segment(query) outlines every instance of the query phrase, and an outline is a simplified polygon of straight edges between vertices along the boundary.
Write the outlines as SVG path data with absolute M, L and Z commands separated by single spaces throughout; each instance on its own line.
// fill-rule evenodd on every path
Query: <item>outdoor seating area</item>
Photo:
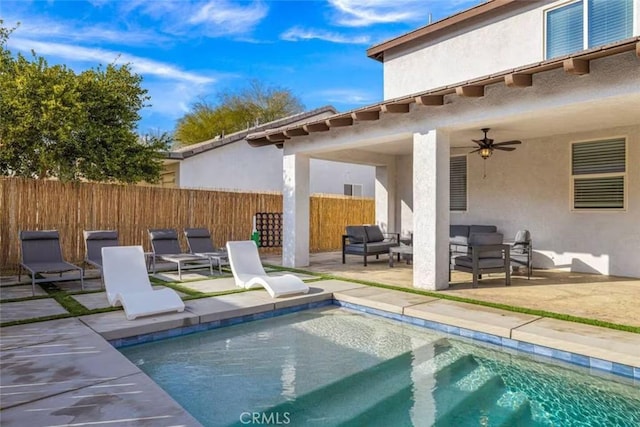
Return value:
M 400 245 L 400 233 L 383 233 L 378 225 L 350 225 L 346 227 L 346 232 L 342 237 L 342 262 L 346 264 L 346 255 L 357 255 L 363 257 L 364 266 L 367 266 L 367 257 L 375 255 L 377 260 L 381 254 L 390 254 L 390 248 Z M 400 260 L 400 254 L 398 254 L 398 260 Z

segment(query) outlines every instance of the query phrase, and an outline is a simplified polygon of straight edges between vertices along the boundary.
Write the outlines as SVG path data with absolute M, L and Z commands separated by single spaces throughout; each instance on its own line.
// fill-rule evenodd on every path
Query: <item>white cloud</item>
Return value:
M 358 36 L 354 37 L 332 32 L 322 30 L 304 29 L 300 27 L 293 27 L 280 35 L 280 39 L 288 41 L 294 41 L 316 39 L 322 40 L 335 43 L 350 44 L 366 44 L 370 43 L 370 36 Z
M 392 1 L 384 0 L 329 0 L 330 5 L 334 7 L 337 11 L 336 24 L 351 27 L 362 27 L 382 23 L 411 22 L 425 20 L 429 13 L 427 6 L 429 4 L 424 0 L 396 0 Z
M 141 29 L 129 28 L 125 30 L 115 28 L 113 24 L 102 24 L 97 22 L 87 25 L 81 22 L 73 21 L 64 22 L 35 16 L 15 18 L 4 22 L 21 22 L 11 37 L 20 37 L 28 39 L 38 39 L 78 42 L 93 44 L 105 42 L 121 45 L 134 46 L 163 45 L 170 42 L 170 38 L 151 29 Z
M 19 38 L 11 38 L 8 43 L 10 47 L 26 52 L 33 50 L 39 55 L 46 55 L 78 62 L 87 62 L 110 63 L 115 62 L 124 64 L 129 63 L 133 71 L 137 73 L 197 84 L 210 84 L 216 80 L 212 77 L 184 71 L 172 65 L 149 59 L 102 49 L 81 47 L 76 45 L 43 42 Z
M 249 32 L 267 15 L 268 9 L 262 2 L 253 2 L 246 5 L 234 4 L 224 0 L 214 0 L 203 4 L 197 2 L 197 8 L 191 16 L 188 22 L 197 25 L 204 25 L 209 33 L 241 34 Z
M 327 102 L 333 104 L 348 104 L 365 105 L 374 103 L 381 100 L 373 94 L 362 90 L 347 88 L 345 89 L 337 88 L 335 89 L 328 89 L 316 92 L 315 96 L 323 99 Z

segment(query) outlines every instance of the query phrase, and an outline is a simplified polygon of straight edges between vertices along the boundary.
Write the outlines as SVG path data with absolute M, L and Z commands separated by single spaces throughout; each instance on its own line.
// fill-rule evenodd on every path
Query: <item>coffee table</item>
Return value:
M 401 256 L 399 255 L 404 255 L 407 263 L 409 265 L 412 258 L 413 250 L 413 246 L 406 245 L 400 244 L 402 245 L 389 248 L 389 267 L 394 267 L 394 255 Z

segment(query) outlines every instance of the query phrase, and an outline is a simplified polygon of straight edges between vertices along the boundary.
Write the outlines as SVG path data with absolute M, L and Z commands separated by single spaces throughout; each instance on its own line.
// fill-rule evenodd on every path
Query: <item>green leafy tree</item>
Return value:
M 290 90 L 274 87 L 269 87 L 256 80 L 252 80 L 247 86 L 236 92 L 230 91 L 221 92 L 218 96 L 219 101 L 217 105 L 213 105 L 203 100 L 194 104 L 191 111 L 179 119 L 174 135 L 180 145 L 188 145 L 204 141 L 213 138 L 218 135 L 233 133 L 258 124 L 262 124 L 302 112 L 304 107 L 300 101 Z
M 63 65 L 50 66 L 45 59 L 32 52 L 32 59 L 19 54 L 14 57 L 6 47 L 11 30 L 2 27 L 0 22 L 1 61 L 0 81 L 0 174 L 14 176 L 71 180 L 111 181 L 132 183 L 140 181 L 157 182 L 161 170 L 162 150 L 167 149 L 170 141 L 167 135 L 154 136 L 141 141 L 136 131 L 136 124 L 140 117 L 138 112 L 149 98 L 145 89 L 141 88 L 141 77 L 133 73 L 128 65 L 99 67 L 78 74 Z

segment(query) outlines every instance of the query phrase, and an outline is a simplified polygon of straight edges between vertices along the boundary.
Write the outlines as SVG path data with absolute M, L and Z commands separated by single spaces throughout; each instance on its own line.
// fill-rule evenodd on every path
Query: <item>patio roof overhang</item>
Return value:
M 294 138 L 320 132 L 327 132 L 336 128 L 352 126 L 359 122 L 376 121 L 384 114 L 405 114 L 411 112 L 411 103 L 429 108 L 445 105 L 445 96 L 457 96 L 463 98 L 475 98 L 484 96 L 485 86 L 502 83 L 509 88 L 520 88 L 533 86 L 533 75 L 547 71 L 562 68 L 568 75 L 588 75 L 590 61 L 635 50 L 636 56 L 640 57 L 640 37 L 634 37 L 606 45 L 550 60 L 539 62 L 435 89 L 388 100 L 342 113 L 338 113 L 327 118 L 247 135 L 246 140 L 253 147 L 272 145 L 282 148 L 285 142 Z

